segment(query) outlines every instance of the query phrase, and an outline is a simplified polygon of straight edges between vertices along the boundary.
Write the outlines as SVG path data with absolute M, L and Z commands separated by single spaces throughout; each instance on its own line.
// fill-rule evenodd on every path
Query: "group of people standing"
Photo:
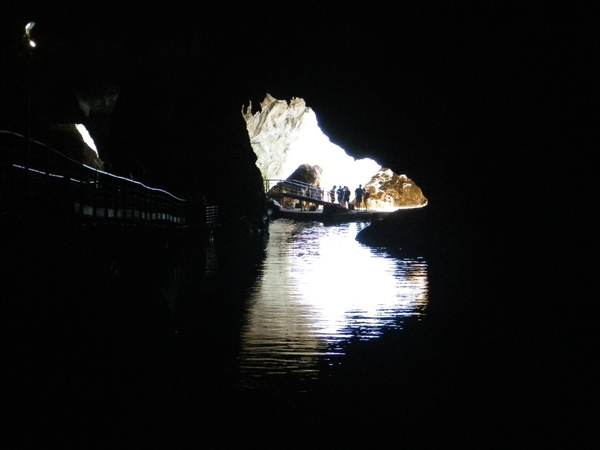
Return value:
M 349 208 L 350 204 L 350 200 L 351 192 L 348 186 L 339 186 L 334 185 L 332 189 L 329 192 L 330 202 L 337 203 L 346 208 Z M 359 187 L 355 189 L 355 200 L 356 208 L 360 209 L 361 205 L 365 204 L 364 205 L 365 209 L 367 209 L 367 201 L 370 194 L 360 184 Z

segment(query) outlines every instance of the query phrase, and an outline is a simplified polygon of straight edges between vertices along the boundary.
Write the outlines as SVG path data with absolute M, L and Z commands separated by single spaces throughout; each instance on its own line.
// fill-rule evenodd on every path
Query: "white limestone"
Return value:
M 304 99 L 293 97 L 289 103 L 284 100 L 278 100 L 267 94 L 260 106 L 262 110 L 252 113 L 252 103 L 241 111 L 246 121 L 251 144 L 257 156 L 257 165 L 265 179 L 285 179 L 301 164 L 317 165 L 323 168 L 322 187 L 328 189 L 335 185 L 347 185 L 353 190 L 360 184 L 364 185 L 381 169 L 378 163 L 370 159 L 356 160 L 348 155 L 342 148 L 332 143 L 326 135 L 320 130 L 315 112 L 305 104 Z

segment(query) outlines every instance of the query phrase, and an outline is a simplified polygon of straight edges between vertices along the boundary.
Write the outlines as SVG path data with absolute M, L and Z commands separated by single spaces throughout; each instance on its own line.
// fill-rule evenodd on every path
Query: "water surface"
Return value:
M 281 219 L 271 223 L 265 257 L 260 265 L 256 282 L 248 294 L 246 318 L 241 333 L 241 350 L 238 356 L 242 385 L 249 388 L 271 383 L 288 374 L 309 379 L 318 377 L 318 363 L 325 359 L 331 364 L 339 362 L 344 356 L 344 343 L 351 339 L 377 339 L 387 329 L 401 327 L 403 317 L 424 315 L 428 299 L 427 263 L 423 258 L 404 258 L 392 256 L 384 250 L 366 247 L 355 240 L 357 232 L 369 224 L 361 223 L 350 223 L 328 226 L 311 222 L 297 222 Z

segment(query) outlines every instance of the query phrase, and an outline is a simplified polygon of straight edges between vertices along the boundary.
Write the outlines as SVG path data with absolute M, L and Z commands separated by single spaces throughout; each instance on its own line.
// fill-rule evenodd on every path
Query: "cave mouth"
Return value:
M 251 146 L 257 158 L 256 164 L 264 180 L 277 181 L 292 179 L 314 185 L 328 192 L 332 189 L 347 186 L 354 198 L 355 189 L 361 186 L 370 193 L 370 204 L 377 210 L 392 211 L 402 208 L 427 206 L 427 200 L 416 183 L 405 175 L 395 173 L 371 158 L 356 159 L 348 154 L 344 149 L 330 141 L 318 125 L 316 113 L 302 99 L 294 97 L 289 101 L 276 99 L 267 93 L 260 105 L 260 110 L 252 113 L 252 103 L 242 109 L 242 114 L 245 120 Z

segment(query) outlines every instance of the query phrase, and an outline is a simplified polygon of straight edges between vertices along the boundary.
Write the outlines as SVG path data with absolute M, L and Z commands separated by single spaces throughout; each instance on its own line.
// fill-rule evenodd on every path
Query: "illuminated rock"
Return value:
M 390 169 L 384 168 L 377 173 L 364 187 L 370 194 L 368 207 L 372 209 L 382 209 L 402 207 L 419 207 L 427 205 L 427 200 L 424 196 L 420 188 L 409 178 L 405 175 L 399 175 L 395 173 Z
M 286 171 L 291 172 L 287 163 L 291 155 L 293 144 L 301 138 L 303 132 L 313 124 L 316 125 L 316 117 L 313 111 L 306 107 L 304 100 L 293 97 L 289 104 L 284 100 L 278 100 L 267 94 L 260 106 L 262 111 L 252 114 L 252 102 L 242 113 L 245 120 L 252 147 L 257 157 L 257 166 L 265 179 L 279 179 L 284 177 Z
M 286 178 L 289 180 L 295 180 L 311 184 L 319 187 L 321 183 L 322 169 L 321 167 L 317 165 L 313 166 L 308 164 L 302 164 L 289 176 Z

